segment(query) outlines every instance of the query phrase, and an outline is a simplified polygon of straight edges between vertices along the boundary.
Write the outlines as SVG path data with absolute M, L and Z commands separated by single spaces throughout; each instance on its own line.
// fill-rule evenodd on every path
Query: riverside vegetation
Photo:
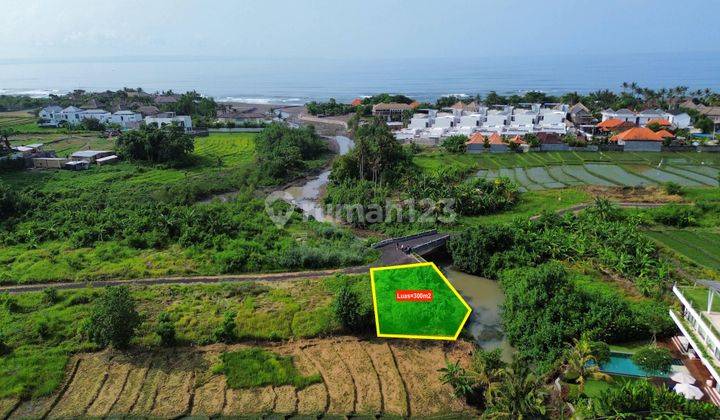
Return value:
M 3 245 L 0 251 L 0 282 L 9 283 L 194 274 L 211 274 L 334 267 L 360 264 L 375 256 L 348 230 L 311 221 L 305 222 L 296 212 L 285 228 L 277 228 L 266 214 L 264 201 L 256 193 L 306 174 L 325 165 L 329 156 L 323 141 L 311 130 L 272 126 L 259 134 L 224 134 L 196 139 L 192 145 L 186 136 L 169 128 L 131 132 L 120 137 L 117 147 L 130 161 L 111 166 L 96 167 L 84 172 L 58 171 L 23 171 L 6 174 L 0 184 L 0 241 Z M 183 145 L 174 153 L 144 153 L 172 142 Z M 235 199 L 224 201 L 209 201 L 214 195 L 232 192 Z

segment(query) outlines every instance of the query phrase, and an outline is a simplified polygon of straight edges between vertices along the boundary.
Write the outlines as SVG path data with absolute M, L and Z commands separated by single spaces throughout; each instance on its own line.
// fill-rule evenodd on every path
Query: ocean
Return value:
M 356 97 L 385 92 L 405 94 L 420 100 L 433 100 L 440 96 L 451 94 L 485 94 L 493 89 L 502 94 L 520 93 L 531 90 L 543 91 L 552 94 L 576 91 L 583 93 L 599 89 L 620 90 L 622 82 L 635 82 L 644 87 L 657 88 L 684 85 L 692 89 L 705 88 L 720 90 L 720 53 L 580 55 L 443 59 L 430 52 L 426 58 L 369 60 L 221 58 L 165 57 L 148 57 L 104 59 L 44 60 L 18 60 L 0 59 L 0 94 L 22 94 L 40 96 L 80 89 L 92 91 L 115 90 L 125 87 L 140 87 L 149 92 L 171 89 L 176 92 L 192 90 L 217 99 L 259 103 L 301 104 L 311 100 L 326 100 L 331 97 L 341 101 L 349 101 Z

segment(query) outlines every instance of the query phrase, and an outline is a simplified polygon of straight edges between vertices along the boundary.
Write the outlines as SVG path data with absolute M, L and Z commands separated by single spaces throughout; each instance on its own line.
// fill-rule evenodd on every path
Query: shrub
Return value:
M 664 184 L 664 189 L 667 194 L 672 195 L 684 195 L 684 188 L 680 185 L 674 182 L 668 182 Z
M 43 289 L 43 301 L 46 303 L 51 305 L 56 303 L 60 300 L 58 292 L 56 288 L 52 287 L 48 287 L 48 288 Z
M 127 347 L 141 321 L 140 316 L 137 311 L 128 286 L 114 286 L 106 289 L 93 306 L 87 327 L 87 332 L 90 340 L 103 347 L 111 344 L 115 347 L 122 349 Z
M 224 314 L 222 323 L 217 327 L 213 334 L 214 340 L 218 342 L 230 343 L 234 342 L 237 338 L 236 329 L 236 323 L 235 319 L 237 315 L 235 311 L 228 311 L 224 313 Z
M 655 345 L 650 345 L 642 348 L 632 355 L 632 361 L 645 371 L 652 375 L 664 374 L 669 372 L 671 368 L 673 360 L 671 352 L 666 348 Z
M 448 152 L 453 153 L 464 153 L 466 149 L 466 143 L 469 139 L 463 135 L 453 135 L 448 137 L 443 141 L 441 146 Z
M 685 206 L 671 204 L 656 209 L 653 213 L 653 219 L 657 222 L 667 226 L 681 227 L 696 226 L 699 215 L 699 210 L 696 208 Z
M 336 318 L 345 330 L 355 333 L 362 332 L 368 329 L 371 324 L 371 314 L 369 310 L 363 303 L 357 293 L 347 283 L 343 283 L 336 295 L 333 307 Z
M 161 128 L 143 125 L 139 130 L 134 130 L 122 133 L 116 141 L 116 149 L 119 155 L 127 159 L 145 161 L 156 163 L 179 163 L 185 161 L 194 148 L 194 141 L 193 137 L 185 133 L 183 128 L 176 125 L 172 125 Z
M 0 356 L 4 356 L 9 354 L 12 352 L 12 348 L 6 343 L 6 339 L 5 336 L 0 333 Z
M 50 327 L 47 319 L 43 319 L 39 319 L 35 327 L 35 332 L 40 340 L 47 340 L 50 336 Z
M 158 319 L 158 323 L 155 330 L 156 334 L 160 337 L 160 342 L 162 346 L 171 346 L 175 344 L 176 340 L 176 331 L 174 323 L 171 318 L 170 314 L 164 312 L 159 315 Z

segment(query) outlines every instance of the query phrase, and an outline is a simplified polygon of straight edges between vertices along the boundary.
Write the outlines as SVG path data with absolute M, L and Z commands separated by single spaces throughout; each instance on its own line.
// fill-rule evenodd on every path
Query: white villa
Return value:
M 529 133 L 547 132 L 561 134 L 567 134 L 567 117 L 568 107 L 562 104 L 558 105 L 553 104 L 552 108 L 544 107 L 540 104 L 529 104 L 529 108 L 517 108 L 506 105 L 491 109 L 483 106 L 462 106 L 456 104 L 442 112 L 435 110 L 428 110 L 414 114 L 407 128 L 398 131 L 395 136 L 399 140 L 417 140 L 421 142 L 433 144 L 442 138 L 459 134 L 469 136 L 476 132 L 488 135 L 495 133 L 503 135 L 523 135 Z
M 670 310 L 670 315 L 682 335 L 673 338 L 673 342 L 680 352 L 690 360 L 699 360 L 708 373 L 703 378 L 695 378 L 703 382 L 698 384 L 716 405 L 720 405 L 720 283 L 712 281 L 703 281 L 701 286 L 681 287 L 675 285 L 672 290 L 681 303 L 681 311 Z
M 640 126 L 645 126 L 652 121 L 661 121 L 665 120 L 677 128 L 683 129 L 690 127 L 691 123 L 690 115 L 681 112 L 673 113 L 667 112 L 660 109 L 650 109 L 641 111 L 637 113 L 625 108 L 616 111 L 611 109 L 605 110 L 601 112 L 602 117 L 602 121 L 613 119 L 617 119 Z
M 80 124 L 84 119 L 94 119 L 104 124 L 111 123 L 117 124 L 124 128 L 136 128 L 142 120 L 141 114 L 130 111 L 119 111 L 114 114 L 102 109 L 94 109 L 84 110 L 74 106 L 70 106 L 63 109 L 58 106 L 49 106 L 39 111 L 39 116 L 43 121 L 42 125 L 56 127 L 63 123 L 71 126 Z
M 152 124 L 157 124 L 158 127 L 161 127 L 175 123 L 184 128 L 185 131 L 188 132 L 192 131 L 192 120 L 190 116 L 178 116 L 173 112 L 166 112 L 153 116 L 149 116 L 145 117 L 145 123 L 149 125 Z

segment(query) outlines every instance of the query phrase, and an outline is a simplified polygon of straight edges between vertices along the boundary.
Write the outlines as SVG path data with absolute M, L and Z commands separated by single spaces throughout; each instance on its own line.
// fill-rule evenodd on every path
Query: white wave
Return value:
M 307 101 L 300 98 L 281 98 L 259 97 L 238 97 L 228 96 L 217 99 L 219 103 L 220 102 L 236 102 L 254 104 L 303 104 Z
M 445 94 L 440 96 L 443 97 L 453 97 L 466 98 L 470 96 L 468 94 L 460 93 L 451 93 L 449 94 Z

